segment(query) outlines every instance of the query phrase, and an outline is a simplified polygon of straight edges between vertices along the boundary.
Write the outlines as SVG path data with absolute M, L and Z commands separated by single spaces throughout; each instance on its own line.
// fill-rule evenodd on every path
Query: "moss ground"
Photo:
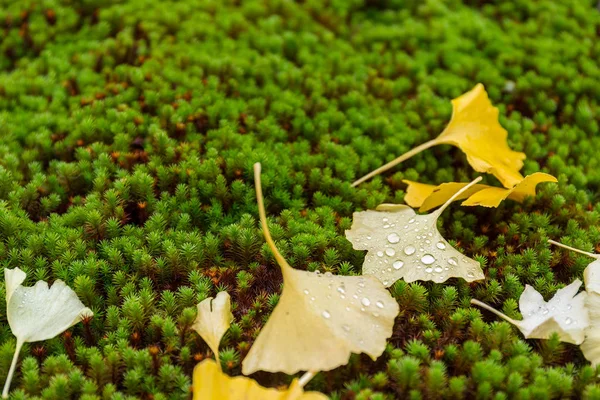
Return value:
M 547 247 L 548 237 L 591 251 L 600 251 L 599 211 L 600 15 L 593 0 L 435 1 L 372 0 L 126 1 L 98 0 L 0 0 L 0 263 L 7 268 L 20 267 L 28 273 L 27 285 L 39 280 L 64 279 L 96 315 L 53 340 L 25 345 L 13 386 L 13 399 L 189 399 L 193 365 L 212 354 L 191 327 L 196 303 L 224 288 L 232 294 L 236 322 L 222 344 L 225 371 L 240 375 L 240 363 L 277 301 L 282 279 L 259 231 L 251 165 L 262 161 L 265 193 L 274 236 L 286 257 L 295 268 L 359 274 L 365 252 L 354 251 L 344 236 L 353 212 L 373 207 L 382 202 L 402 202 L 405 194 L 402 178 L 433 183 L 472 180 L 476 175 L 457 148 L 437 147 L 354 189 L 351 181 L 440 132 L 450 117 L 450 100 L 482 81 L 498 108 L 512 147 L 529 155 L 522 173 L 544 171 L 559 177 L 559 184 L 542 184 L 538 196 L 521 204 L 508 201 L 496 209 L 450 207 L 439 228 L 462 252 L 481 261 L 487 280 L 472 285 L 456 279 L 443 284 L 398 282 L 390 289 L 402 309 L 387 350 L 377 362 L 356 354 L 347 366 L 320 374 L 308 385 L 337 399 L 464 398 L 497 399 L 600 398 L 600 382 L 577 346 L 523 338 L 517 330 L 490 314 L 468 306 L 474 296 L 519 319 L 517 300 L 526 283 L 532 285 L 546 297 L 581 275 L 589 259 Z M 7 374 L 15 342 L 6 321 L 3 282 L 0 295 L 0 380 Z M 286 375 L 259 373 L 253 376 L 264 385 L 279 386 L 291 381 Z

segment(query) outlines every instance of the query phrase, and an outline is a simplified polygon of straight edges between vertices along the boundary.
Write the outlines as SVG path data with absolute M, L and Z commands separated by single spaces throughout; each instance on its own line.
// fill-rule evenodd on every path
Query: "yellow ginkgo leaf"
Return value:
M 498 207 L 502 201 L 508 198 L 521 203 L 528 196 L 536 196 L 536 185 L 543 182 L 557 182 L 556 178 L 549 174 L 537 172 L 527 176 L 513 188 L 509 189 L 494 187 L 482 184 L 473 186 L 454 199 L 461 200 L 467 199 L 461 204 L 464 206 L 473 206 Z M 446 183 L 436 186 L 405 180 L 403 182 L 408 184 L 407 193 L 404 200 L 412 207 L 419 207 L 419 211 L 423 212 L 437 207 L 445 203 L 455 192 L 468 184 L 456 182 Z
M 198 311 L 196 319 L 192 326 L 209 346 L 215 355 L 218 364 L 218 352 L 219 344 L 223 336 L 230 326 L 233 320 L 233 316 L 231 312 L 231 306 L 230 297 L 227 292 L 223 291 L 217 294 L 216 298 L 209 297 L 198 304 L 197 307 Z
M 455 193 L 441 208 L 427 215 L 417 215 L 413 209 L 404 205 L 393 205 L 383 204 L 372 210 L 354 213 L 352 228 L 346 231 L 346 236 L 356 250 L 368 250 L 363 266 L 363 274 L 375 275 L 387 287 L 402 278 L 408 282 L 419 280 L 432 280 L 436 282 L 442 282 L 452 277 L 460 277 L 470 282 L 485 278 L 478 262 L 465 256 L 449 244 L 442 236 L 437 228 L 437 220 L 445 208 L 456 198 L 476 184 L 481 178 L 479 177 Z
M 585 339 L 580 347 L 585 358 L 591 362 L 594 367 L 600 364 L 600 255 L 588 252 L 562 244 L 552 240 L 547 241 L 557 246 L 594 258 L 595 260 L 588 265 L 584 271 L 584 280 L 587 294 L 586 299 L 586 306 L 589 317 L 589 325 L 585 331 Z
M 394 320 L 399 311 L 398 304 L 377 279 L 367 276 L 336 276 L 329 273 L 322 274 L 293 269 L 278 251 L 268 230 L 260 180 L 260 164 L 254 165 L 257 198 L 261 224 L 266 241 L 281 268 L 284 284 L 280 300 L 242 363 L 242 372 L 247 375 L 259 370 L 294 374 L 299 371 L 326 371 L 347 363 L 351 353 L 365 353 L 375 359 L 381 355 L 392 332 Z
M 527 284 L 519 300 L 520 311 L 523 316 L 523 320 L 515 320 L 509 317 L 486 304 L 472 298 L 471 303 L 479 306 L 497 315 L 519 328 L 526 338 L 548 339 L 553 333 L 557 333 L 562 341 L 579 345 L 584 339 L 584 333 L 589 325 L 588 311 L 585 305 L 587 295 L 585 291 L 577 294 L 582 281 L 576 280 L 568 286 L 557 291 L 553 298 L 546 303 L 541 294 Z
M 26 287 L 22 286 L 27 274 L 18 268 L 14 269 L 5 269 L 7 319 L 11 330 L 17 339 L 16 348 L 6 381 L 2 395 L 3 399 L 8 397 L 11 382 L 22 345 L 26 342 L 33 342 L 46 340 L 55 337 L 80 321 L 84 317 L 93 315 L 92 311 L 81 302 L 74 291 L 61 280 L 56 280 L 50 288 L 45 281 L 39 281 L 32 287 Z
M 205 360 L 197 365 L 194 369 L 193 378 L 193 399 L 196 400 L 326 400 L 327 396 L 317 392 L 304 392 L 301 384 L 296 378 L 287 390 L 279 390 L 262 387 L 255 381 L 246 377 L 231 377 L 223 373 L 217 364 L 212 360 Z
M 351 186 L 355 186 L 393 167 L 426 149 L 441 144 L 448 144 L 458 147 L 466 154 L 468 163 L 477 171 L 492 174 L 498 178 L 506 188 L 511 188 L 524 179 L 518 171 L 522 168 L 525 154 L 511 150 L 507 143 L 507 132 L 500 124 L 498 120 L 498 109 L 491 104 L 483 85 L 479 83 L 470 91 L 452 100 L 453 111 L 451 119 L 444 131 L 436 138 L 422 144 L 355 181 Z

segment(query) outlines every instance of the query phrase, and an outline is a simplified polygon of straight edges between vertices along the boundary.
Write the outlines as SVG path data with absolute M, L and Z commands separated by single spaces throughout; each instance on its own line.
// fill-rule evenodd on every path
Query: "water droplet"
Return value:
M 567 317 L 565 320 L 565 324 L 569 325 L 574 321 L 569 317 Z
M 345 288 L 342 286 L 341 286 L 337 288 L 337 291 L 342 294 L 346 293 L 345 292 Z
M 385 229 L 387 229 L 391 226 L 389 224 L 385 224 L 383 227 Z
M 467 277 L 472 278 L 474 277 L 474 275 L 472 271 L 470 271 L 467 273 Z
M 424 264 L 429 265 L 435 262 L 437 260 L 430 254 L 426 254 L 421 258 L 421 262 Z
M 345 295 L 341 294 L 340 297 L 341 299 L 345 299 Z
M 370 305 L 370 301 L 369 299 L 365 297 L 365 298 L 362 299 L 361 302 L 364 306 L 368 306 Z
M 350 308 L 348 307 L 344 308 L 347 310 L 345 311 L 350 311 Z
M 388 248 L 388 250 L 387 248 L 385 252 L 386 254 L 386 255 L 391 257 L 395 255 L 395 253 L 396 253 L 394 249 Z
M 384 307 L 384 303 L 381 301 L 377 301 L 376 304 L 377 307 L 383 309 Z
M 388 280 L 384 280 L 383 283 L 386 287 L 387 286 L 389 282 Z
M 315 299 L 315 297 L 311 297 L 311 299 L 309 300 L 314 301 Z
M 375 254 L 377 254 L 377 256 L 382 257 L 383 256 L 383 252 L 381 251 L 379 251 Z
M 428 273 L 432 273 L 433 272 L 433 268 L 432 267 L 428 267 L 424 270 Z
M 369 240 L 370 240 L 373 238 L 370 236 L 365 237 Z
M 382 219 L 383 222 L 387 222 L 390 220 L 386 217 Z
M 567 307 L 568 310 L 571 310 L 572 309 L 572 305 L 570 304 L 568 304 Z
M 359 280 L 358 286 L 362 288 L 366 287 L 365 286 L 365 284 L 363 280 L 361 280 L 360 282 Z
M 328 319 L 331 317 L 330 313 L 326 310 L 322 312 L 322 314 L 323 318 Z
M 307 294 L 308 296 L 309 292 L 307 289 L 303 289 L 305 290 L 303 291 L 306 296 Z
M 414 254 L 416 250 L 415 247 L 411 246 L 408 246 L 404 248 L 404 252 L 406 255 L 410 255 Z
M 353 296 L 354 299 L 358 299 L 358 297 L 355 293 Z
M 547 308 L 543 308 L 542 313 L 544 315 L 548 314 L 549 310 Z
M 360 311 L 361 310 L 363 312 L 367 311 L 364 309 L 366 308 L 361 307 Z
M 435 270 L 435 272 L 439 273 L 443 271 L 443 268 L 442 267 L 438 265 L 439 266 L 436 266 L 434 270 Z
M 350 326 L 344 324 L 343 326 L 342 324 L 342 329 L 346 332 L 350 332 Z
M 411 224 L 415 222 L 415 221 L 414 217 L 413 219 L 411 219 L 408 221 L 410 225 Z
M 391 234 L 387 236 L 387 238 L 388 241 L 393 244 L 396 243 L 398 243 L 400 240 L 400 238 L 398 234 L 394 233 Z
M 403 261 L 399 260 L 398 260 L 393 263 L 393 268 L 397 270 L 403 267 L 404 263 Z
M 446 245 L 442 242 L 441 241 L 437 243 L 436 246 L 438 249 L 443 250 L 446 248 Z
M 458 264 L 458 260 L 454 257 L 452 257 L 447 260 L 448 264 L 452 265 L 453 266 L 457 266 Z
M 372 313 L 373 317 L 378 318 L 380 314 L 376 312 Z

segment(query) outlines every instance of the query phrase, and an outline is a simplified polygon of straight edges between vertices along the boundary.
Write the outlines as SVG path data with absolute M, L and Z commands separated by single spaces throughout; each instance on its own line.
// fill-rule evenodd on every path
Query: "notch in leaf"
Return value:
M 507 143 L 508 132 L 498 122 L 498 109 L 492 105 L 482 84 L 478 83 L 472 90 L 452 100 L 453 110 L 451 120 L 443 132 L 436 138 L 422 144 L 384 165 L 376 169 L 352 183 L 353 187 L 395 166 L 421 152 L 431 147 L 442 144 L 449 144 L 457 147 L 464 152 L 470 165 L 478 172 L 490 173 L 497 177 L 506 188 L 511 188 L 524 179 L 518 171 L 523 167 L 523 161 L 526 157 L 524 153 L 512 151 Z
M 600 255 L 584 251 L 552 240 L 548 240 L 549 243 L 587 256 L 595 260 L 589 264 L 584 271 L 584 280 L 587 293 L 586 302 L 586 306 L 589 317 L 589 326 L 585 331 L 585 339 L 580 347 L 585 358 L 590 361 L 593 366 L 600 365 Z
M 413 209 L 405 205 L 381 204 L 375 211 L 371 210 L 354 213 L 352 228 L 344 233 L 355 249 L 368 251 L 363 264 L 363 274 L 374 275 L 387 287 L 402 278 L 408 282 L 419 280 L 432 280 L 439 283 L 453 277 L 460 277 L 470 282 L 485 278 L 479 262 L 465 256 L 449 244 L 442 236 L 437 228 L 437 221 L 440 215 L 452 201 L 480 181 L 480 176 L 460 189 L 437 210 L 429 214 L 417 215 Z
M 523 334 L 527 338 L 548 339 L 552 333 L 557 333 L 562 341 L 569 343 L 578 344 L 582 343 L 584 339 L 584 331 L 589 325 L 588 313 L 585 304 L 587 293 L 583 292 L 577 294 L 582 282 L 577 279 L 565 288 L 559 289 L 549 302 L 545 302 L 541 294 L 528 284 L 519 299 L 519 308 L 523 317 L 521 321 L 513 319 L 477 299 L 471 299 L 471 303 L 487 310 L 499 316 L 517 327 Z
M 327 397 L 317 392 L 304 392 L 303 388 L 315 374 L 306 373 L 300 380 L 294 379 L 287 390 L 279 390 L 262 387 L 254 380 L 244 377 L 231 377 L 223 373 L 219 360 L 219 343 L 233 320 L 230 297 L 227 292 L 222 291 L 217 294 L 216 298 L 207 298 L 198 304 L 198 315 L 192 327 L 207 343 L 215 355 L 216 361 L 209 359 L 203 361 L 194 368 L 193 379 L 193 400 L 236 400 L 240 399 L 257 400 L 325 400 Z
M 27 274 L 18 268 L 14 269 L 5 269 L 7 317 L 11 330 L 17 339 L 16 348 L 6 381 L 2 395 L 3 399 L 8 397 L 11 381 L 14 373 L 21 348 L 25 342 L 33 342 L 51 339 L 77 323 L 83 318 L 93 316 L 92 311 L 81 302 L 74 291 L 61 280 L 56 280 L 50 288 L 46 281 L 39 281 L 32 287 L 26 287 L 22 286 Z
M 387 339 L 391 336 L 395 317 L 399 312 L 398 304 L 376 278 L 368 276 L 336 276 L 329 273 L 323 274 L 293 269 L 279 252 L 269 232 L 263 199 L 260 175 L 261 168 L 258 162 L 254 167 L 256 192 L 261 226 L 267 243 L 279 265 L 283 276 L 283 290 L 279 301 L 242 364 L 243 374 L 250 374 L 259 370 L 292 374 L 302 371 L 327 371 L 347 363 L 351 353 L 366 353 L 374 360 L 381 355 L 385 348 Z

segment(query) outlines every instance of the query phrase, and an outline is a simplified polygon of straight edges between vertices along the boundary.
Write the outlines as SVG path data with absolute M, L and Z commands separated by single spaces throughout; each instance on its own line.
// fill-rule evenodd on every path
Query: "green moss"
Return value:
M 402 309 L 386 352 L 378 361 L 355 355 L 347 366 L 318 375 L 308 387 L 328 393 L 333 399 L 454 398 L 600 398 L 600 383 L 577 347 L 551 341 L 524 340 L 513 327 L 469 306 L 470 297 L 482 299 L 518 319 L 517 299 L 527 283 L 547 297 L 582 273 L 589 259 L 546 246 L 550 237 L 590 251 L 600 248 L 599 212 L 600 168 L 598 128 L 599 102 L 600 16 L 593 0 L 484 2 L 465 0 L 415 2 L 376 0 L 290 2 L 273 0 L 179 2 L 90 0 L 5 1 L 0 1 L 0 25 L 5 39 L 0 43 L 0 261 L 5 268 L 19 267 L 28 273 L 27 285 L 39 279 L 66 281 L 96 315 L 60 337 L 25 346 L 13 386 L 13 398 L 83 399 L 189 398 L 192 367 L 212 354 L 191 327 L 196 303 L 226 288 L 232 295 L 236 323 L 223 341 L 221 359 L 228 374 L 240 374 L 240 362 L 279 298 L 281 277 L 258 229 L 251 165 L 260 160 L 272 234 L 282 252 L 296 268 L 358 274 L 365 254 L 354 250 L 344 236 L 353 212 L 404 199 L 403 178 L 434 183 L 471 180 L 476 175 L 459 151 L 444 145 L 430 150 L 355 189 L 350 182 L 439 133 L 450 117 L 450 100 L 482 81 L 498 108 L 512 148 L 528 153 L 523 174 L 541 170 L 559 177 L 558 185 L 543 185 L 538 195 L 522 204 L 507 201 L 497 209 L 459 208 L 443 214 L 440 229 L 453 245 L 482 263 L 488 280 L 473 284 L 451 279 L 447 285 L 397 282 L 391 289 Z M 3 315 L 0 326 L 0 380 L 7 374 L 15 342 Z M 261 373 L 254 377 L 268 387 L 290 382 L 286 375 Z M 0 283 L 0 309 L 4 309 L 4 283 Z

